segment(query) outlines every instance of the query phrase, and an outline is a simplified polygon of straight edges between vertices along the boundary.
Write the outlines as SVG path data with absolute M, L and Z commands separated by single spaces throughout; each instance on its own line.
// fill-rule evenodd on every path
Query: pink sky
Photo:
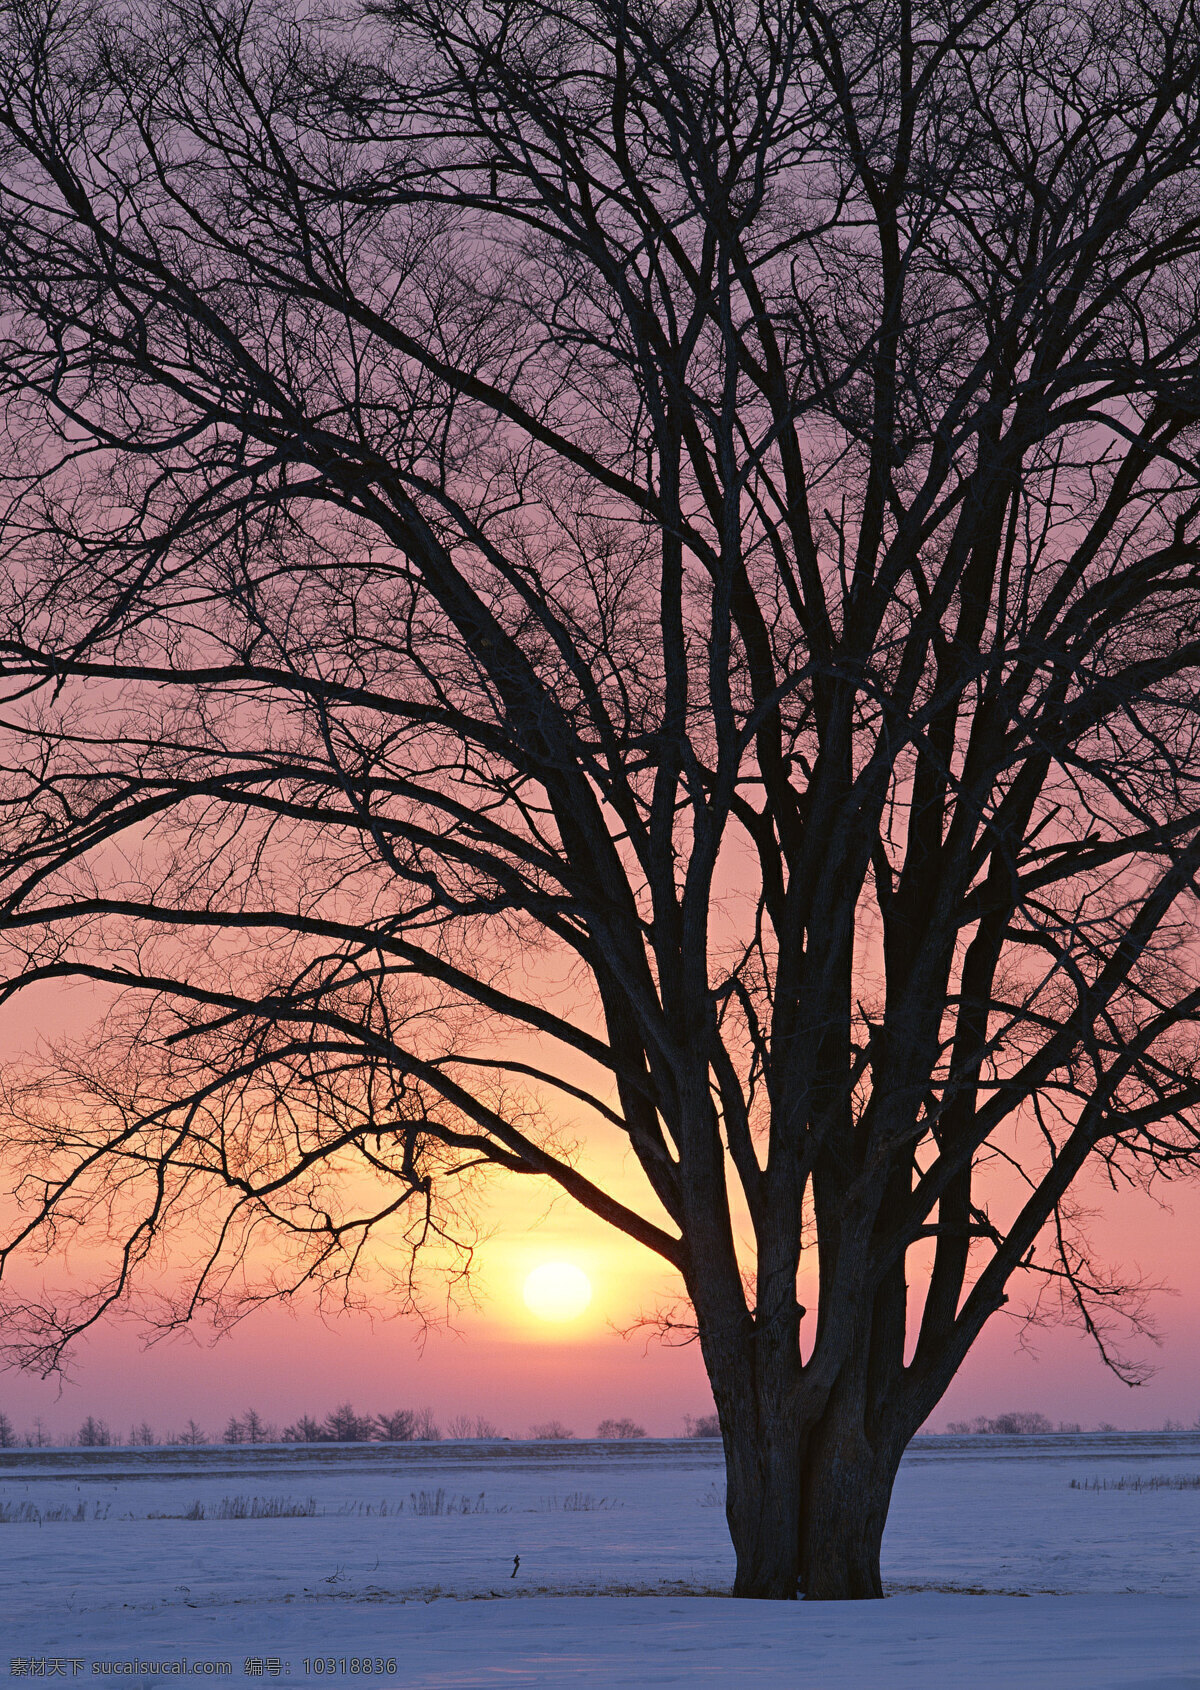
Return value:
M 71 1434 L 88 1412 L 104 1417 L 116 1431 L 144 1418 L 162 1435 L 192 1417 L 212 1434 L 249 1405 L 278 1425 L 349 1399 L 363 1412 L 428 1403 L 443 1422 L 456 1413 L 484 1414 L 507 1435 L 523 1436 L 536 1421 L 560 1418 L 582 1437 L 606 1416 L 633 1416 L 655 1435 L 680 1433 L 684 1417 L 711 1407 L 696 1346 L 674 1349 L 617 1336 L 606 1323 L 605 1303 L 623 1304 L 627 1287 L 597 1262 L 595 1243 L 572 1249 L 552 1221 L 543 1229 L 503 1240 L 501 1261 L 576 1257 L 591 1270 L 596 1294 L 593 1306 L 575 1327 L 537 1327 L 515 1309 L 516 1291 L 498 1271 L 480 1310 L 464 1313 L 454 1331 L 432 1331 L 422 1347 L 411 1323 L 345 1315 L 325 1324 L 310 1314 L 265 1310 L 213 1347 L 183 1339 L 142 1350 L 136 1330 L 125 1324 L 99 1334 L 80 1350 L 73 1380 L 62 1389 L 12 1372 L 0 1380 L 0 1404 L 20 1428 L 40 1413 L 54 1435 Z M 1013 1408 L 1038 1409 L 1052 1419 L 1153 1428 L 1170 1418 L 1191 1425 L 1200 1413 L 1200 1267 L 1194 1245 L 1200 1225 L 1200 1188 L 1179 1188 L 1170 1215 L 1137 1194 L 1116 1197 L 1102 1231 L 1121 1250 L 1121 1259 L 1169 1281 L 1177 1293 L 1153 1299 L 1164 1345 L 1139 1347 L 1159 1368 L 1149 1385 L 1132 1391 L 1108 1375 L 1083 1337 L 1063 1329 L 1038 1332 L 1032 1354 L 1018 1349 L 1015 1323 L 1000 1316 L 994 1320 L 931 1421 L 934 1426 Z
M 452 1330 L 433 1330 L 422 1345 L 413 1323 L 354 1315 L 323 1323 L 311 1312 L 262 1311 L 215 1346 L 183 1338 L 145 1349 L 130 1322 L 109 1326 L 78 1349 L 72 1379 L 63 1387 L 13 1372 L 0 1376 L 0 1406 L 21 1430 L 39 1413 L 53 1435 L 71 1435 L 88 1413 L 104 1417 L 117 1432 L 144 1418 L 163 1436 L 193 1418 L 212 1435 L 249 1405 L 278 1426 L 349 1400 L 362 1412 L 429 1404 L 443 1424 L 455 1413 L 483 1414 L 507 1435 L 523 1436 L 535 1422 L 560 1418 L 582 1437 L 608 1416 L 632 1416 L 652 1434 L 677 1435 L 686 1416 L 710 1411 L 711 1403 L 696 1345 L 672 1349 L 614 1332 L 673 1294 L 663 1263 L 561 1199 L 547 1211 L 545 1194 L 527 1181 L 499 1191 L 480 1217 L 496 1229 L 479 1251 L 478 1306 L 461 1311 Z M 1135 1352 L 1158 1368 L 1148 1386 L 1131 1391 L 1105 1371 L 1086 1339 L 1070 1329 L 1037 1331 L 1031 1350 L 1021 1350 L 1015 1321 L 995 1317 L 931 1421 L 932 1426 L 1015 1408 L 1037 1410 L 1057 1420 L 1156 1428 L 1169 1418 L 1191 1426 L 1200 1412 L 1200 1180 L 1160 1188 L 1172 1207 L 1167 1212 L 1140 1192 L 1110 1191 L 1097 1180 L 1084 1195 L 1100 1216 L 1091 1228 L 1109 1262 L 1166 1283 L 1170 1290 L 1151 1299 L 1163 1347 L 1136 1340 Z M 588 1274 L 595 1289 L 591 1308 L 570 1326 L 552 1326 L 534 1320 L 522 1306 L 521 1288 L 528 1271 L 545 1260 L 572 1260 Z M 29 1002 L 6 1017 L 3 1042 L 11 1052 L 85 1003 L 77 994 L 64 994 L 35 1027 Z M 619 1187 L 632 1175 L 628 1156 L 614 1144 L 597 1146 L 592 1166 Z

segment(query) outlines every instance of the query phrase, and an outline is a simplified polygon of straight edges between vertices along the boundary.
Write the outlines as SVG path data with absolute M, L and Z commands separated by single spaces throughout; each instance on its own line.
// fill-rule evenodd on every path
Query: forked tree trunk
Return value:
M 701 1331 L 701 1342 L 722 1430 L 726 1468 L 726 1517 L 736 1557 L 734 1596 L 767 1599 L 795 1599 L 798 1594 L 803 1447 L 796 1410 L 801 1375 L 798 1336 L 799 1310 L 766 1330 L 752 1330 L 749 1321 Z
M 876 1441 L 869 1441 L 857 1403 L 844 1401 L 836 1391 L 820 1422 L 810 1431 L 806 1444 L 800 1520 L 800 1578 L 805 1597 L 810 1600 L 878 1599 L 883 1593 L 880 1566 L 881 1545 L 896 1474 L 907 1439 L 890 1429 Z
M 799 1591 L 801 1492 L 803 1466 L 801 1445 L 792 1425 L 761 1423 L 755 1442 L 726 1436 L 727 1518 L 736 1557 L 734 1596 L 764 1599 L 795 1599 Z
M 736 1558 L 734 1596 L 761 1599 L 847 1600 L 881 1598 L 880 1550 L 894 1481 L 906 1440 L 894 1431 L 873 1442 L 867 1437 L 858 1405 L 836 1391 L 818 1424 L 801 1433 L 798 1418 L 766 1415 L 747 1393 L 743 1401 L 722 1413 L 727 1475 L 727 1518 Z

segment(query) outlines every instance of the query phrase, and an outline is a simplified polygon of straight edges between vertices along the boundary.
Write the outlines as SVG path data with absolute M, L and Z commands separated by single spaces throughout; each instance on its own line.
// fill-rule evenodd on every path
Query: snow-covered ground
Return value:
M 727 1598 L 733 1563 L 722 1512 L 722 1469 L 715 1442 L 293 1446 L 196 1450 L 2 1451 L 0 1461 L 0 1676 L 117 1677 L 126 1685 L 162 1685 L 162 1671 L 294 1685 L 359 1678 L 395 1690 L 688 1685 L 785 1690 L 1200 1690 L 1200 1488 L 1079 1488 L 1099 1481 L 1200 1479 L 1200 1435 L 1127 1434 L 1027 1439 L 929 1438 L 912 1446 L 897 1485 L 883 1559 L 890 1600 L 873 1604 L 757 1604 Z

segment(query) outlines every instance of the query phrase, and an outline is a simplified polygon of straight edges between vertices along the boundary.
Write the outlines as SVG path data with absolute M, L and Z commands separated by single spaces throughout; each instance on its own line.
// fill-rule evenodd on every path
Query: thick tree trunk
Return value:
M 796 1600 L 798 1593 L 800 1562 L 799 1530 L 804 1451 L 796 1408 L 800 1393 L 799 1311 L 793 1300 L 784 1318 L 757 1332 L 749 1324 L 701 1327 L 701 1341 L 721 1425 L 726 1459 L 726 1517 L 737 1561 L 733 1595 L 747 1598 Z
M 807 1600 L 877 1599 L 883 1594 L 880 1566 L 881 1544 L 895 1478 L 906 1441 L 890 1428 L 876 1441 L 868 1440 L 857 1404 L 840 1399 L 836 1390 L 826 1411 L 806 1440 L 799 1529 L 801 1583 Z
M 734 1597 L 795 1600 L 799 1594 L 802 1449 L 793 1425 L 763 1423 L 760 1417 L 757 1437 L 726 1436 L 727 1501 L 726 1514 L 736 1557 Z
M 734 1596 L 767 1600 L 881 1598 L 880 1552 L 896 1472 L 914 1422 L 902 1379 L 904 1288 L 902 1275 L 878 1291 L 870 1315 L 853 1334 L 831 1389 L 807 1380 L 799 1343 L 800 1309 L 794 1297 L 794 1268 L 790 1260 L 773 1282 L 785 1288 L 774 1300 L 772 1312 L 737 1318 L 726 1305 L 700 1317 L 700 1339 L 722 1429 L 727 1475 L 726 1515 L 736 1558 Z M 692 1292 L 698 1313 L 706 1286 Z M 760 1272 L 760 1280 L 771 1287 L 771 1276 Z
M 856 1393 L 836 1390 L 820 1420 L 805 1431 L 797 1414 L 766 1413 L 751 1385 L 719 1404 L 725 1445 L 727 1481 L 727 1520 L 736 1557 L 734 1596 L 759 1599 L 847 1600 L 881 1598 L 880 1551 L 894 1482 L 906 1439 L 891 1427 L 875 1439 L 868 1438 Z

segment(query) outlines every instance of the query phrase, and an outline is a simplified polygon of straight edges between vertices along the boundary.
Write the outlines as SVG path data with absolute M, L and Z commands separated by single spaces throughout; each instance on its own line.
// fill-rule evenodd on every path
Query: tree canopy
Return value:
M 0 913 L 8 996 L 41 981 L 96 981 L 110 1006 L 100 1032 L 7 1079 L 5 1136 L 19 1175 L 3 1268 L 85 1226 L 112 1243 L 111 1268 L 72 1307 L 10 1296 L 17 1357 L 47 1367 L 201 1216 L 205 1242 L 166 1317 L 353 1274 L 371 1235 L 419 1246 L 446 1235 L 488 1167 L 546 1180 L 678 1270 L 722 1419 L 740 1594 L 878 1594 L 878 1545 L 898 1457 L 1017 1278 L 1041 1277 L 1127 1372 L 1107 1333 L 1132 1290 L 1094 1264 L 1072 1213 L 1071 1185 L 1088 1165 L 1141 1182 L 1194 1164 L 1200 1096 L 1195 907 L 1200 848 L 1197 670 L 1200 653 L 1200 22 L 1195 4 L 752 0 L 345 0 L 322 10 L 273 0 L 4 0 L 0 78 L 0 384 L 6 416 L 0 664 L 5 686 Z M 619 1133 L 645 1176 L 644 1202 L 618 1197 L 588 1171 L 588 1132 Z M 243 1264 L 266 1238 L 277 1277 L 246 1290 Z

